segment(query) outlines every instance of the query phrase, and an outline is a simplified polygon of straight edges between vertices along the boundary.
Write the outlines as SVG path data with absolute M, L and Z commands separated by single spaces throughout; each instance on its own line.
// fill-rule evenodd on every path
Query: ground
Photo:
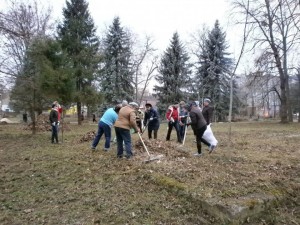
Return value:
M 132 133 L 135 157 L 131 160 L 116 159 L 116 145 L 112 144 L 111 150 L 107 152 L 103 151 L 103 138 L 95 151 L 90 150 L 91 141 L 83 137 L 98 129 L 96 124 L 86 123 L 82 126 L 68 124 L 68 131 L 60 132 L 61 145 L 50 144 L 50 132 L 38 132 L 34 137 L 29 129 L 23 130 L 23 125 L 11 124 L 0 125 L 0 208 L 0 224 L 167 224 L 276 224 L 300 224 L 300 148 L 300 123 L 283 124 L 274 121 L 270 122 L 231 123 L 231 137 L 229 133 L 229 123 L 215 123 L 212 127 L 214 133 L 219 142 L 215 152 L 208 154 L 207 147 L 203 146 L 204 157 L 193 157 L 196 149 L 192 132 L 189 127 L 184 146 L 177 144 L 174 130 L 170 142 L 165 142 L 167 124 L 162 124 L 159 133 L 159 140 L 147 141 L 147 132 L 142 135 L 152 157 L 163 154 L 163 159 L 145 163 L 148 157 L 137 135 Z

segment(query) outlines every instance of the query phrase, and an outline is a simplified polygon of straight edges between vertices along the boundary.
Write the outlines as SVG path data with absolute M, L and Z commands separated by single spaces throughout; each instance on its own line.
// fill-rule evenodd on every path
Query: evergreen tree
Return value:
M 215 112 L 218 120 L 224 120 L 229 111 L 230 89 L 230 71 L 232 64 L 232 60 L 227 56 L 230 54 L 225 51 L 229 48 L 226 43 L 226 34 L 222 30 L 219 24 L 218 19 L 215 23 L 214 27 L 209 33 L 205 42 L 204 48 L 202 50 L 201 54 L 199 54 L 198 63 L 199 66 L 197 70 L 196 79 L 199 86 L 199 94 L 202 95 L 202 98 L 207 97 L 211 98 L 214 102 L 215 106 Z
M 63 23 L 58 26 L 58 36 L 62 46 L 62 49 L 66 51 L 70 59 L 76 86 L 75 101 L 77 102 L 78 124 L 81 124 L 81 109 L 82 103 L 90 102 L 97 99 L 97 94 L 95 89 L 92 84 L 95 79 L 95 74 L 98 69 L 99 58 L 98 54 L 99 44 L 99 38 L 95 35 L 96 29 L 93 21 L 88 10 L 88 3 L 84 0 L 71 0 L 66 2 L 67 7 L 63 9 L 64 18 Z
M 35 117 L 36 113 L 41 114 L 43 109 L 45 109 L 47 105 L 47 97 L 42 87 L 42 77 L 45 72 L 41 64 L 44 63 L 41 56 L 41 48 L 37 48 L 39 40 L 37 38 L 36 40 L 32 40 L 32 44 L 28 46 L 27 50 L 26 50 L 22 68 L 19 73 L 17 77 L 14 85 L 12 89 L 10 98 L 11 98 L 14 109 L 18 112 L 23 110 L 29 113 L 33 123 L 33 135 L 36 131 L 35 126 Z
M 191 71 L 191 66 L 188 62 L 189 58 L 182 43 L 180 41 L 179 36 L 176 31 L 173 35 L 170 45 L 166 50 L 161 58 L 160 65 L 158 69 L 159 75 L 157 75 L 155 79 L 161 85 L 154 85 L 154 91 L 156 92 L 154 96 L 158 97 L 158 106 L 161 112 L 165 111 L 168 105 L 177 103 L 182 100 L 186 99 L 185 93 L 187 89 L 187 85 L 190 79 Z
M 132 58 L 130 39 L 130 35 L 123 30 L 125 29 L 121 26 L 119 17 L 115 17 L 113 22 L 109 29 L 104 41 L 104 67 L 101 73 L 101 87 L 107 103 L 111 104 L 119 102 L 123 99 L 132 100 L 134 95 L 133 78 L 133 74 L 131 58 Z

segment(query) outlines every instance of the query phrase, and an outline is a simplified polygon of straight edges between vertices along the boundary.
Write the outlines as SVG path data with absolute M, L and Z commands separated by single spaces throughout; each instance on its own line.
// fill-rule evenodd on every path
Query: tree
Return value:
M 132 55 L 130 35 L 125 30 L 121 25 L 119 17 L 115 17 L 112 24 L 109 28 L 104 41 L 104 65 L 100 75 L 101 85 L 101 90 L 105 96 L 106 102 L 110 104 L 120 103 L 122 99 L 133 100 L 134 96 L 133 77 L 134 71 L 132 67 Z
M 186 98 L 185 93 L 186 88 L 191 76 L 191 66 L 189 62 L 189 58 L 187 53 L 183 45 L 180 41 L 179 36 L 177 32 L 175 32 L 172 37 L 170 45 L 166 50 L 161 58 L 160 63 L 158 70 L 159 74 L 155 78 L 160 85 L 155 85 L 154 88 L 155 93 L 154 96 L 158 97 L 159 102 L 158 107 L 162 110 L 167 108 L 168 104 L 174 104 Z
M 94 87 L 92 84 L 95 79 L 95 76 L 98 70 L 99 59 L 99 40 L 95 33 L 96 31 L 93 20 L 90 15 L 88 8 L 88 3 L 84 0 L 71 0 L 66 2 L 66 8 L 63 9 L 64 20 L 58 27 L 58 38 L 61 43 L 62 49 L 67 52 L 71 62 L 71 67 L 73 71 L 73 76 L 75 80 L 75 90 L 74 99 L 77 103 L 77 108 L 78 124 L 81 125 L 81 119 L 82 103 L 92 103 L 96 101 L 98 96 Z
M 197 65 L 198 65 L 197 72 L 195 78 L 199 86 L 198 92 L 201 93 L 202 97 L 209 97 L 214 100 L 217 120 L 225 120 L 225 116 L 227 115 L 229 110 L 230 92 L 230 73 L 232 65 L 232 59 L 228 58 L 229 53 L 225 52 L 228 47 L 226 43 L 226 34 L 222 30 L 219 24 L 218 19 L 215 23 L 214 28 L 206 35 L 202 36 L 203 40 L 199 40 L 200 46 L 199 45 L 200 54 L 196 56 L 198 56 L 198 60 Z
M 45 95 L 41 87 L 41 74 L 40 65 L 37 60 L 40 55 L 33 43 L 31 46 L 29 46 L 24 59 L 23 66 L 23 70 L 19 72 L 19 74 L 16 79 L 14 86 L 11 92 L 11 99 L 13 103 L 13 106 L 16 111 L 24 110 L 25 112 L 29 112 L 30 118 L 31 116 L 33 126 L 32 133 L 35 134 L 36 132 L 35 119 L 36 121 L 36 112 L 41 115 L 43 108 L 44 110 L 45 105 L 49 104 Z
M 0 11 L 0 44 L 1 48 L 0 63 L 0 73 L 3 73 L 7 77 L 11 78 L 13 82 L 23 68 L 24 57 L 29 46 L 34 38 L 39 37 L 44 37 L 50 35 L 52 31 L 51 14 L 52 10 L 48 7 L 45 7 L 34 0 L 29 1 L 15 0 L 10 0 L 8 3 L 7 10 Z
M 140 104 L 144 95 L 145 91 L 154 75 L 153 73 L 156 71 L 157 67 L 156 63 L 157 61 L 157 56 L 152 54 L 157 50 L 152 47 L 153 43 L 152 39 L 146 35 L 146 39 L 144 45 L 136 51 L 134 52 L 138 52 L 133 56 L 133 64 L 134 76 L 133 83 L 135 91 L 135 96 L 134 100 Z M 143 86 L 143 88 L 139 87 Z
M 8 11 L 0 11 L 0 42 L 1 46 L 0 65 L 0 73 L 4 74 L 6 79 L 11 81 L 14 87 L 12 92 L 11 99 L 16 106 L 14 110 L 24 110 L 29 112 L 33 123 L 33 134 L 36 132 L 35 127 L 35 114 L 41 112 L 45 103 L 45 97 L 42 93 L 40 87 L 39 71 L 37 69 L 35 61 L 33 59 L 33 44 L 36 40 L 46 38 L 51 32 L 51 25 L 50 20 L 51 16 L 51 12 L 50 8 L 45 8 L 36 1 L 18 1 L 10 0 L 8 6 Z
M 280 78 L 280 97 L 281 105 L 280 112 L 281 122 L 285 123 L 292 120 L 291 106 L 289 103 L 289 82 L 288 65 L 289 61 L 288 56 L 288 52 L 296 48 L 298 44 L 300 17 L 299 10 L 299 2 L 292 0 L 264 0 L 252 2 L 249 4 L 244 0 L 234 0 L 233 4 L 241 13 L 249 15 L 247 23 L 251 29 L 253 45 L 253 49 L 259 48 L 266 52 L 271 52 Z

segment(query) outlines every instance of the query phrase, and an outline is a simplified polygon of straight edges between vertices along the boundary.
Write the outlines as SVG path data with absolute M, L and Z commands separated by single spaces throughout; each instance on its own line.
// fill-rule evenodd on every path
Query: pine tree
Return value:
M 95 33 L 96 29 L 93 21 L 88 10 L 88 3 L 84 0 L 71 0 L 66 2 L 67 7 L 63 9 L 64 18 L 63 23 L 58 26 L 58 37 L 61 42 L 62 49 L 65 50 L 70 58 L 71 64 L 76 85 L 75 101 L 77 102 L 78 124 L 81 124 L 81 104 L 96 98 L 96 92 L 92 84 L 95 78 L 95 74 L 98 69 L 99 57 L 98 53 L 99 45 L 99 40 Z
M 154 91 L 156 92 L 154 96 L 158 97 L 159 102 L 158 106 L 161 112 L 165 111 L 169 104 L 174 104 L 186 98 L 185 93 L 188 83 L 190 79 L 191 71 L 191 66 L 188 62 L 189 58 L 182 43 L 180 41 L 179 36 L 176 31 L 173 35 L 170 45 L 166 50 L 161 58 L 160 65 L 158 69 L 159 73 L 155 79 L 161 85 L 154 85 Z
M 196 76 L 196 79 L 199 85 L 199 92 L 202 98 L 207 97 L 211 98 L 214 102 L 215 106 L 215 112 L 218 120 L 224 120 L 226 115 L 228 114 L 229 107 L 230 89 L 230 69 L 232 65 L 232 60 L 227 56 L 230 54 L 225 51 L 229 48 L 226 43 L 226 34 L 222 30 L 219 24 L 218 19 L 215 23 L 214 27 L 209 33 L 205 42 L 205 45 L 199 57 L 199 65 Z
M 113 104 L 119 102 L 123 99 L 132 100 L 134 95 L 134 89 L 132 81 L 133 81 L 132 58 L 130 36 L 124 29 L 121 25 L 119 17 L 115 17 L 112 24 L 109 28 L 106 36 L 104 40 L 104 66 L 101 72 L 101 83 L 102 93 L 104 94 L 106 102 L 109 104 Z

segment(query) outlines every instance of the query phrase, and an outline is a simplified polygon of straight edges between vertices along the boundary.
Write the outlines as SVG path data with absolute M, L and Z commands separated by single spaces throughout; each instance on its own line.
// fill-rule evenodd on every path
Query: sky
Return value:
M 232 25 L 228 19 L 230 8 L 228 0 L 86 0 L 89 4 L 89 10 L 97 28 L 98 35 L 102 36 L 104 30 L 111 25 L 114 17 L 120 16 L 121 25 L 128 28 L 133 32 L 137 34 L 142 38 L 147 34 L 153 38 L 155 47 L 163 51 L 169 46 L 171 38 L 174 32 L 177 31 L 181 40 L 185 43 L 190 39 L 190 35 L 201 29 L 203 23 L 212 28 L 216 20 L 218 19 L 224 31 L 226 31 L 232 51 L 236 51 L 234 45 L 236 41 L 235 35 L 231 35 L 232 31 Z M 39 0 L 48 3 L 53 7 L 54 18 L 62 19 L 62 10 L 65 5 L 65 0 L 51 0 L 53 1 Z
M 89 4 L 89 10 L 92 17 L 97 28 L 97 35 L 102 38 L 104 33 L 111 24 L 113 20 L 116 16 L 120 17 L 121 26 L 128 28 L 142 40 L 146 35 L 151 36 L 154 41 L 153 46 L 157 49 L 160 54 L 169 47 L 172 36 L 174 32 L 178 32 L 181 41 L 184 44 L 191 40 L 191 35 L 202 29 L 203 24 L 212 29 L 216 20 L 219 20 L 221 26 L 227 35 L 227 41 L 229 45 L 228 51 L 231 53 L 233 58 L 237 58 L 241 39 L 237 29 L 230 20 L 230 0 L 86 0 Z M 44 6 L 51 6 L 53 11 L 53 19 L 61 21 L 63 17 L 62 12 L 66 4 L 66 0 L 36 0 Z M 9 0 L 0 0 L 0 9 L 5 7 L 5 3 Z

